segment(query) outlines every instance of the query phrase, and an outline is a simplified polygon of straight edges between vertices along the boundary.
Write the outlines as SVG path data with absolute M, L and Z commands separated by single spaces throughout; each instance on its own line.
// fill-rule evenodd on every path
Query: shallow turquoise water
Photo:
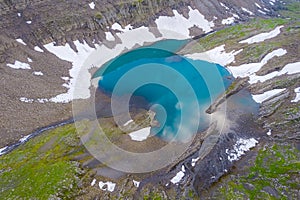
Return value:
M 188 139 L 199 130 L 203 130 L 208 127 L 210 118 L 205 112 L 213 100 L 225 90 L 229 86 L 233 79 L 231 75 L 225 68 L 220 65 L 198 60 L 192 60 L 175 54 L 186 42 L 187 41 L 167 40 L 155 44 L 150 46 L 137 49 L 124 54 L 109 62 L 98 71 L 93 77 L 101 77 L 99 84 L 99 88 L 118 98 L 131 95 L 144 97 L 149 104 L 150 109 L 156 112 L 156 119 L 161 126 L 150 129 L 152 134 L 166 140 L 183 140 Z

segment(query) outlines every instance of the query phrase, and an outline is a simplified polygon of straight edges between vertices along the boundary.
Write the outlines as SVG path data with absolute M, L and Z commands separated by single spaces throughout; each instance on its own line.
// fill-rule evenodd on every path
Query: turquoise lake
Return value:
M 149 108 L 156 113 L 155 119 L 159 122 L 160 126 L 151 128 L 151 134 L 166 140 L 182 140 L 187 139 L 199 131 L 206 129 L 209 125 L 210 116 L 204 112 L 209 106 L 231 83 L 233 78 L 228 70 L 220 65 L 199 60 L 192 60 L 176 54 L 187 42 L 186 40 L 164 40 L 149 46 L 136 49 L 123 54 L 117 57 L 104 65 L 95 73 L 93 78 L 101 77 L 98 88 L 115 97 L 130 96 L 138 96 L 142 97 L 147 101 Z

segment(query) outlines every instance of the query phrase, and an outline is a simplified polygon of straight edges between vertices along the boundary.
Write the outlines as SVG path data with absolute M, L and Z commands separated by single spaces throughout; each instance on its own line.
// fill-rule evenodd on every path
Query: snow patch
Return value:
M 22 102 L 29 103 L 33 103 L 34 101 L 34 99 L 29 99 L 25 97 L 21 97 L 19 100 Z
M 26 142 L 31 135 L 27 135 L 23 137 L 18 141 L 22 143 Z
M 30 65 L 26 63 L 23 63 L 19 61 L 15 61 L 15 63 L 13 64 L 7 64 L 8 67 L 15 69 L 31 69 Z
M 111 32 L 105 32 L 106 36 L 106 40 L 109 41 L 114 41 L 115 39 Z
M 230 10 L 229 9 L 226 5 L 221 2 L 220 1 L 220 5 L 226 9 L 226 10 Z
M 193 168 L 196 164 L 196 162 L 201 158 L 199 157 L 195 158 L 197 159 L 192 159 L 191 165 Z
M 279 71 L 275 71 L 270 73 L 263 76 L 258 76 L 255 74 L 251 75 L 250 78 L 249 83 L 252 84 L 259 82 L 263 83 L 264 82 L 273 78 L 277 76 L 280 76 L 285 74 L 289 74 L 289 75 L 293 74 L 300 73 L 300 62 L 295 62 L 297 63 L 291 63 L 286 65 L 283 69 Z
M 132 118 L 131 120 L 130 120 L 123 124 L 125 125 L 122 126 L 126 126 L 133 122 Z
M 277 27 L 273 30 L 269 32 L 265 33 L 261 33 L 257 35 L 247 39 L 239 42 L 240 43 L 246 43 L 250 44 L 262 42 L 268 39 L 274 38 L 275 37 L 279 35 L 281 31 L 279 30 L 285 26 L 280 26 L 278 27 Z
M 233 147 L 233 149 L 232 150 L 226 149 L 226 153 L 228 156 L 228 160 L 231 162 L 238 160 L 239 160 L 240 157 L 245 154 L 245 152 L 250 150 L 251 148 L 255 147 L 258 142 L 258 141 L 253 138 L 248 139 L 244 139 L 240 138 Z
M 92 183 L 91 181 L 91 186 L 94 186 L 96 183 L 96 179 L 93 179 Z
M 235 17 L 230 17 L 226 19 L 224 19 L 222 20 L 222 24 L 227 25 L 225 24 L 230 24 L 234 23 L 235 19 Z
M 225 50 L 225 45 L 222 45 L 208 51 L 201 53 L 197 53 L 184 55 L 188 58 L 190 58 L 196 60 L 203 60 L 219 64 L 223 66 L 225 66 L 235 61 L 235 56 L 241 52 L 242 50 L 243 49 L 236 51 L 234 50 L 228 53 Z
M 150 134 L 151 127 L 148 127 L 141 129 L 133 132 L 128 135 L 130 136 L 132 140 L 137 141 L 143 141 L 147 139 Z
M 17 16 L 20 17 L 21 17 L 21 13 L 17 13 Z
M 92 2 L 88 4 L 91 9 L 95 9 L 95 4 L 96 3 Z
M 26 21 L 27 24 L 31 24 L 33 22 L 31 21 Z
M 275 89 L 268 91 L 265 92 L 261 94 L 253 95 L 252 96 L 253 100 L 258 103 L 261 103 L 270 98 L 286 90 L 285 88 L 283 89 Z
M 256 6 L 261 9 L 262 7 L 257 3 L 255 3 Z
M 0 156 L 4 154 L 5 154 L 6 150 L 8 147 L 8 146 L 1 148 L 0 151 Z
M 115 188 L 116 184 L 117 183 L 109 182 L 110 181 L 103 183 L 105 182 L 100 181 L 99 184 L 99 188 L 104 191 L 106 191 L 113 192 Z
M 242 8 L 243 11 L 248 13 L 250 15 L 254 15 L 254 13 L 247 9 L 243 7 Z
M 24 45 L 28 45 L 20 38 L 16 39 L 16 41 Z
M 34 74 L 33 75 L 39 76 L 43 76 L 44 74 L 40 71 L 36 71 L 32 73 Z
M 296 94 L 296 95 L 295 99 L 294 99 L 290 101 L 295 103 L 299 101 L 300 101 L 300 87 L 297 88 L 295 88 L 294 91 Z
M 28 63 L 29 62 L 33 62 L 31 58 L 27 58 Z
M 269 136 L 271 136 L 272 132 L 272 130 L 270 128 L 266 134 Z
M 178 172 L 170 181 L 174 184 L 178 184 L 182 179 L 185 175 L 185 169 L 183 165 L 181 171 Z
M 133 182 L 134 186 L 138 188 L 140 184 L 140 182 L 133 180 Z
M 40 52 L 44 52 L 40 47 L 36 46 L 34 48 L 35 51 Z
M 173 39 L 185 39 L 190 38 L 190 34 L 189 29 L 195 26 L 202 29 L 205 33 L 212 31 L 212 27 L 214 27 L 214 25 L 213 21 L 209 22 L 197 9 L 193 10 L 191 7 L 187 7 L 189 8 L 189 18 L 186 18 L 175 10 L 173 10 L 173 12 L 175 16 L 170 17 L 168 16 L 161 16 L 157 19 L 155 20 L 155 24 L 156 22 L 158 28 L 162 34 L 164 38 Z
M 270 60 L 276 56 L 279 57 L 284 55 L 288 52 L 287 51 L 281 48 L 271 52 L 264 57 L 260 63 L 249 63 L 238 66 L 232 66 L 228 67 L 232 73 L 235 78 L 238 77 L 246 77 L 252 75 L 258 71 Z

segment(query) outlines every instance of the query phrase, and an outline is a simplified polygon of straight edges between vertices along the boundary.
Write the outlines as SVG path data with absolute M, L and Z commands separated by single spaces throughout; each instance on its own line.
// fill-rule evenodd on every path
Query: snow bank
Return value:
M 246 77 L 252 75 L 258 71 L 270 60 L 276 56 L 278 57 L 281 56 L 285 55 L 287 52 L 287 51 L 281 48 L 276 50 L 275 50 L 265 56 L 260 63 L 251 63 L 245 64 L 238 66 L 230 66 L 229 68 L 231 71 L 234 77 Z
M 248 13 L 250 15 L 254 15 L 254 13 L 243 7 L 242 8 L 243 11 Z
M 151 127 L 148 127 L 141 129 L 133 132 L 128 135 L 130 136 L 132 140 L 137 141 L 142 141 L 147 139 L 150 134 Z
M 140 184 L 140 182 L 133 180 L 133 182 L 134 186 L 138 188 Z
M 43 76 L 44 74 L 40 71 L 36 71 L 32 73 L 34 74 L 33 75 L 39 76 Z
M 189 8 L 189 18 L 186 18 L 175 10 L 173 10 L 173 12 L 175 16 L 170 17 L 168 16 L 161 16 L 157 19 L 155 20 L 155 24 L 156 22 L 158 28 L 162 34 L 164 38 L 173 39 L 185 39 L 190 38 L 190 33 L 189 29 L 195 26 L 201 29 L 206 33 L 212 31 L 212 27 L 214 27 L 214 23 L 207 20 L 205 18 L 197 9 L 193 10 L 191 7 L 187 7 Z
M 196 162 L 201 158 L 199 157 L 195 158 L 197 159 L 192 159 L 191 165 L 193 168 L 196 164 Z
M 300 73 L 300 62 L 295 62 L 297 63 L 291 63 L 286 65 L 282 70 L 278 71 L 272 72 L 263 76 L 258 76 L 254 74 L 250 76 L 250 78 L 249 83 L 252 84 L 259 82 L 261 82 L 262 83 L 275 77 L 278 76 L 285 74 L 289 74 L 289 75 L 293 74 Z
M 275 37 L 279 35 L 281 31 L 279 30 L 285 26 L 280 26 L 278 27 L 277 27 L 273 30 L 269 32 L 263 33 L 259 33 L 261 34 L 256 35 L 245 40 L 240 41 L 239 43 L 246 43 L 250 44 L 262 42 L 268 39 L 274 38 Z
M 226 19 L 224 19 L 222 20 L 222 24 L 227 25 L 225 24 L 230 24 L 234 23 L 235 19 L 235 17 L 230 17 Z
M 23 63 L 19 61 L 15 61 L 15 63 L 13 64 L 7 64 L 8 67 L 15 69 L 31 69 L 30 65 L 26 63 Z
M 125 125 L 122 126 L 126 126 L 133 122 L 132 118 L 131 120 L 130 120 L 123 124 Z
M 16 39 L 16 41 L 24 45 L 28 45 L 20 38 Z
M 91 9 L 95 9 L 95 4 L 96 3 L 92 2 L 88 4 Z
M 287 89 L 272 89 L 274 90 L 267 91 L 261 94 L 256 95 L 252 95 L 252 97 L 257 103 L 261 103 L 270 98 L 280 93 L 281 92 L 282 92 Z
M 243 49 L 236 51 L 232 51 L 228 53 L 226 53 L 225 49 L 225 45 L 222 45 L 215 48 L 205 52 L 201 53 L 188 54 L 184 56 L 195 60 L 204 60 L 210 62 L 219 64 L 223 66 L 227 66 L 226 65 L 231 63 L 234 62 L 235 58 L 235 56 L 241 52 L 242 50 Z
M 41 52 L 44 52 L 40 47 L 36 46 L 34 48 L 35 51 L 43 53 Z
M 117 183 L 109 182 L 110 181 L 103 183 L 105 182 L 100 181 L 99 184 L 99 188 L 104 191 L 106 191 L 113 192 L 115 188 L 116 184 Z
M 232 150 L 226 149 L 226 153 L 228 156 L 228 160 L 231 162 L 238 160 L 239 160 L 240 157 L 245 154 L 245 152 L 250 150 L 251 148 L 255 147 L 258 142 L 258 141 L 253 138 L 248 139 L 244 139 L 240 138 L 233 147 L 233 149 Z
M 185 168 L 182 164 L 182 168 L 181 171 L 178 172 L 170 181 L 174 184 L 178 184 L 182 179 L 185 175 L 184 171 L 185 173 Z
M 300 87 L 296 88 L 295 87 L 294 91 L 296 94 L 295 100 L 294 98 L 291 102 L 295 102 L 295 103 L 299 101 L 300 101 Z

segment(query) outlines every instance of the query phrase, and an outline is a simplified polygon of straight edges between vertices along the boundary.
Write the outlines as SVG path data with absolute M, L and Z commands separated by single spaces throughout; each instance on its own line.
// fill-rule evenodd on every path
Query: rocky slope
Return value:
M 247 77 L 243 81 L 243 88 L 238 87 L 240 91 L 231 91 L 236 85 L 231 86 L 225 95 L 228 108 L 227 119 L 234 123 L 225 130 L 222 136 L 214 133 L 219 125 L 215 124 L 206 131 L 205 137 L 197 137 L 190 150 L 170 166 L 155 173 L 143 174 L 124 174 L 111 170 L 90 156 L 81 145 L 73 125 L 64 126 L 37 137 L 18 149 L 0 158 L 1 193 L 7 197 L 13 199 L 24 197 L 51 198 L 103 199 L 121 198 L 130 199 L 184 199 L 213 198 L 226 199 L 247 198 L 253 199 L 262 198 L 286 198 L 297 199 L 299 195 L 299 123 L 300 111 L 299 102 L 293 102 L 297 95 L 295 91 L 300 85 L 299 73 L 279 75 L 263 82 L 251 83 Z M 20 101 L 21 97 L 36 99 L 44 97 L 49 98 L 66 91 L 61 85 L 67 81 L 60 78 L 67 77 L 72 64 L 59 59 L 44 48 L 43 44 L 54 41 L 59 45 L 68 42 L 76 50 L 73 40 L 85 41 L 93 47 L 93 41 L 100 43 L 105 42 L 105 32 L 110 31 L 115 35 L 115 30 L 109 30 L 112 24 L 117 22 L 124 26 L 130 24 L 137 28 L 142 25 L 156 26 L 155 21 L 158 16 L 173 15 L 172 8 L 187 17 L 189 6 L 198 9 L 209 21 L 214 20 L 215 25 L 213 29 L 222 29 L 212 34 L 195 40 L 178 53 L 185 55 L 205 52 L 225 44 L 224 52 L 229 52 L 243 50 L 233 57 L 235 62 L 223 63 L 231 69 L 249 63 L 260 63 L 269 53 L 282 48 L 288 52 L 281 56 L 274 56 L 254 74 L 260 77 L 283 69 L 287 64 L 299 62 L 299 1 L 285 1 L 288 5 L 275 1 L 220 1 L 179 1 L 145 1 L 95 1 L 95 9 L 90 8 L 87 1 L 1 1 L 0 48 L 1 85 L 4 89 L 1 95 L 1 146 L 12 143 L 39 127 L 71 117 L 71 103 L 64 104 L 48 102 L 42 103 L 38 102 L 28 103 Z M 244 110 L 236 104 L 236 100 L 246 95 L 257 95 L 275 89 L 285 89 L 260 104 L 258 116 L 252 116 L 250 110 Z M 258 140 L 257 146 L 238 162 L 234 161 L 234 149 L 243 145 L 245 141 L 240 139 L 245 136 Z M 263 32 L 270 32 L 279 26 L 283 26 L 279 35 L 268 40 L 251 44 L 238 42 Z M 109 131 L 116 142 L 125 141 L 128 148 L 135 147 L 126 135 L 122 135 L 117 131 Z M 30 63 L 31 70 L 18 70 L 8 67 L 7 63 L 13 63 L 17 60 Z M 236 13 L 239 17 L 234 19 L 241 24 L 227 27 L 221 21 L 231 16 Z M 99 189 L 99 181 L 116 183 L 115 191 L 111 192 L 105 186 Z M 185 176 L 175 185 L 169 181 L 179 172 L 184 172 Z M 108 130 L 112 130 L 115 125 L 110 119 L 104 119 Z M 204 33 L 200 28 L 192 28 L 191 35 L 198 35 Z M 20 181 L 24 187 L 11 186 L 11 181 Z M 149 148 L 160 143 L 154 140 L 149 143 Z M 222 103 L 218 103 L 213 110 L 222 109 Z M 38 71 L 43 71 L 43 76 L 33 75 Z M 33 50 L 38 45 L 44 52 Z M 50 181 L 46 191 L 44 180 Z M 20 37 L 27 45 L 16 41 Z M 60 178 L 59 171 L 65 172 Z M 261 10 L 255 3 L 261 5 Z

